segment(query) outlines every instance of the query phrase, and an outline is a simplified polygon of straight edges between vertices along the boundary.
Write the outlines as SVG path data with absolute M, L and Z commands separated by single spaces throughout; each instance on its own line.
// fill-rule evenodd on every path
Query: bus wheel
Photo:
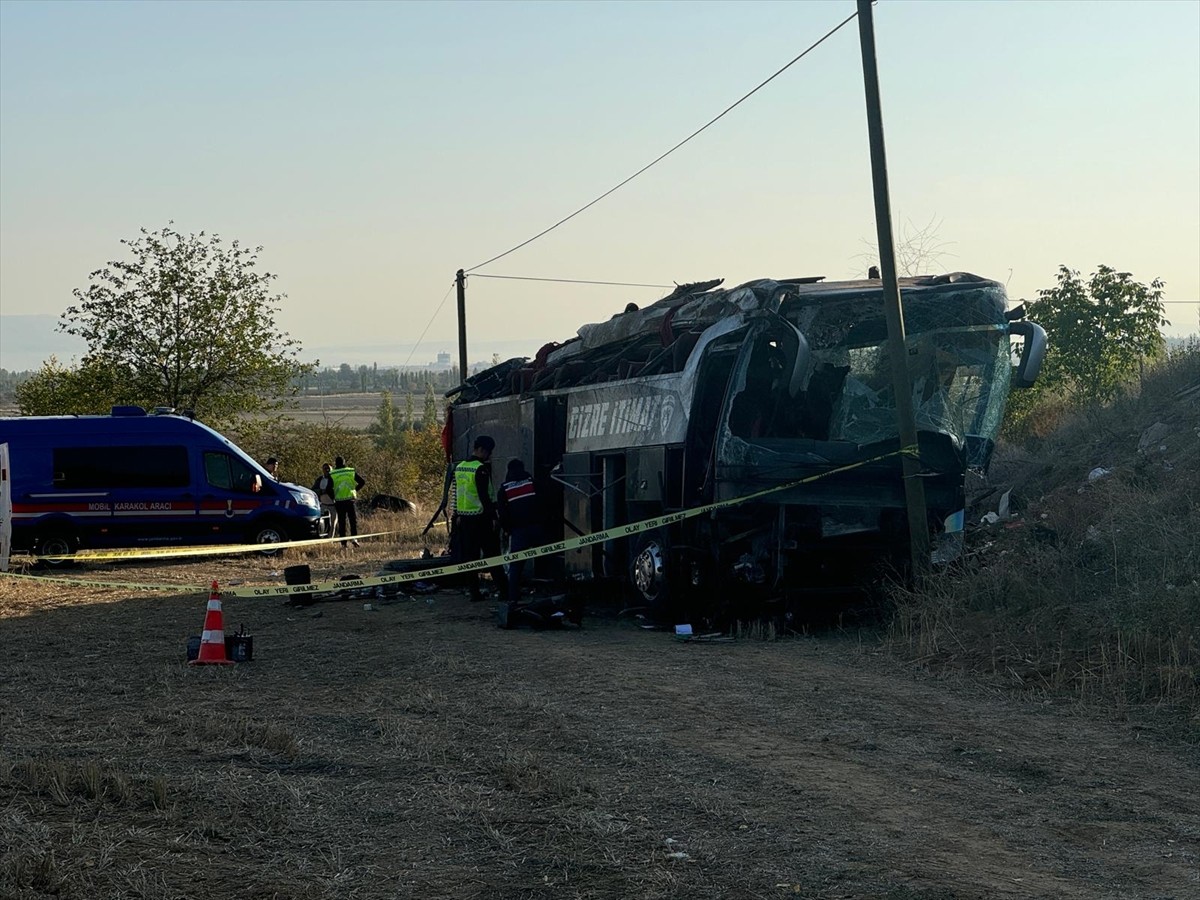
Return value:
M 290 538 L 285 527 L 275 522 L 266 522 L 257 526 L 251 534 L 250 543 L 267 545 L 288 542 Z M 260 551 L 263 556 L 274 556 L 282 551 L 278 549 L 264 549 Z
M 670 596 L 668 577 L 667 546 L 664 536 L 653 531 L 642 535 L 636 545 L 630 568 L 630 581 L 639 597 L 650 607 L 656 618 L 668 611 Z
M 45 532 L 38 537 L 35 548 L 35 552 L 39 559 L 40 564 L 50 567 L 68 566 L 73 561 L 62 557 L 72 557 L 75 553 L 79 546 L 79 538 L 69 531 L 60 529 L 56 529 Z

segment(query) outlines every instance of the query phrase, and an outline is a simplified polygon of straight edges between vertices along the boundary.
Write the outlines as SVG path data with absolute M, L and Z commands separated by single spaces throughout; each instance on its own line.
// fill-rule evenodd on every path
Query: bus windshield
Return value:
M 942 329 L 911 336 L 906 340 L 917 430 L 940 432 L 950 436 L 971 455 L 977 449 L 984 453 L 998 434 L 1009 389 L 1011 370 L 1008 335 L 1001 325 Z M 868 444 L 894 437 L 898 434 L 890 361 L 886 344 L 874 344 L 862 347 L 836 348 L 814 353 L 815 365 L 807 394 L 823 393 L 822 402 L 830 405 L 828 440 Z
M 807 346 L 806 376 L 797 383 L 784 328 L 765 327 L 750 334 L 735 376 L 728 424 L 731 434 L 746 441 L 772 443 L 776 439 L 804 439 L 865 445 L 896 439 L 898 432 L 886 322 L 878 293 L 791 310 L 788 321 L 802 334 Z M 985 466 L 999 431 L 1011 381 L 1010 341 L 1003 315 L 1006 300 L 1000 285 L 940 289 L 935 294 L 905 298 L 907 358 L 917 430 L 947 435 L 964 454 L 967 466 Z

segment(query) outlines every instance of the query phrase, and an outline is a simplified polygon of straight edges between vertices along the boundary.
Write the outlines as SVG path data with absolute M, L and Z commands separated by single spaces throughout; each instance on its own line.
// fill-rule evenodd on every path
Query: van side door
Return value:
M 206 534 L 212 539 L 238 542 L 244 538 L 251 518 L 266 504 L 273 502 L 277 488 L 269 479 L 265 479 L 236 455 L 218 450 L 204 450 L 202 461 L 204 482 L 200 498 L 199 515 Z

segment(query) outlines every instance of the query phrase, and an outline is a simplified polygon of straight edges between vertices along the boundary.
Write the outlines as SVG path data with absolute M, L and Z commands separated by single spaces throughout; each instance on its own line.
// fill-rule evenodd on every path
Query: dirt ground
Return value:
M 276 598 L 226 601 L 226 630 L 242 625 L 255 636 L 255 661 L 231 667 L 189 668 L 183 661 L 186 638 L 200 631 L 206 598 L 0 580 L 0 896 L 16 898 L 826 898 L 1189 898 L 1200 896 L 1200 763 L 1195 746 L 1107 710 L 1015 693 L 978 681 L 933 676 L 887 654 L 875 637 L 831 632 L 770 642 L 686 643 L 608 614 L 589 616 L 579 632 L 502 631 L 487 608 L 450 589 L 410 599 L 328 602 L 298 609 Z M 228 558 L 178 566 L 108 565 L 64 573 L 110 581 L 202 584 L 215 577 L 279 583 L 279 561 Z M 382 558 L 366 547 L 313 560 L 314 573 L 370 572 Z

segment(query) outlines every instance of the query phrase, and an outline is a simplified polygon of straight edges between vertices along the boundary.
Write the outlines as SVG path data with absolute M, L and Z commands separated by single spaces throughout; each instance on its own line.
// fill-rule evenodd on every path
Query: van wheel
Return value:
M 267 545 L 288 542 L 290 537 L 285 527 L 275 522 L 267 522 L 257 526 L 252 532 L 249 543 Z M 276 549 L 264 549 L 259 552 L 265 556 L 274 556 L 283 551 Z
M 79 538 L 71 532 L 66 530 L 52 530 L 44 533 L 37 538 L 35 549 L 35 554 L 43 559 L 39 559 L 40 564 L 49 567 L 59 567 L 71 565 L 73 561 L 69 559 L 47 559 L 43 557 L 70 557 L 74 555 L 80 544 Z

